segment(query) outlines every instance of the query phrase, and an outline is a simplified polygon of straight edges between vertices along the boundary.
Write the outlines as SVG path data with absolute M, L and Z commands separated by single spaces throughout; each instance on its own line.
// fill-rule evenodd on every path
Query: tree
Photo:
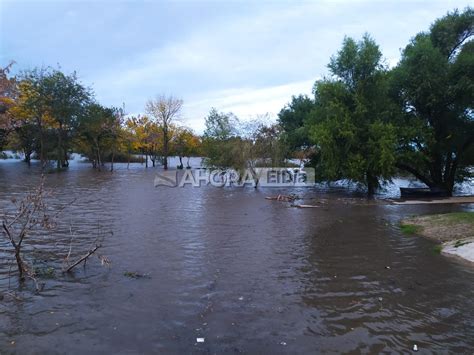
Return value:
M 234 146 L 240 139 L 237 134 L 240 123 L 238 119 L 234 114 L 219 112 L 213 107 L 205 119 L 205 124 L 206 128 L 203 135 L 203 152 L 205 156 L 204 163 L 207 166 L 219 168 L 226 168 L 231 167 L 235 157 L 234 155 L 235 151 Z
M 398 144 L 397 167 L 412 174 L 432 189 L 452 194 L 455 182 L 463 180 L 469 173 L 468 167 L 474 163 L 473 147 L 474 139 L 474 9 L 468 8 L 461 13 L 457 10 L 434 22 L 429 32 L 423 32 L 414 37 L 403 51 L 401 61 L 394 70 L 392 79 L 393 93 L 402 111 L 396 124 L 400 134 Z
M 282 138 L 281 126 L 278 124 L 272 124 L 268 125 L 264 124 L 259 124 L 253 136 L 254 148 L 257 157 L 261 158 L 261 164 L 265 166 L 274 167 L 283 166 L 287 151 L 288 148 L 285 141 Z
M 104 154 L 107 147 L 107 140 L 111 134 L 110 127 L 115 125 L 116 117 L 113 109 L 104 107 L 96 103 L 92 103 L 85 109 L 77 127 L 77 134 L 75 144 L 77 150 L 88 158 L 94 168 L 101 170 L 103 164 Z
M 112 107 L 113 119 L 106 121 L 104 129 L 106 132 L 106 143 L 110 150 L 110 171 L 113 171 L 114 167 L 114 161 L 116 153 L 121 151 L 124 145 L 124 132 L 122 127 L 124 123 L 124 119 L 125 113 L 124 107 L 118 108 Z
M 5 67 L 0 67 L 0 150 L 5 143 L 8 133 L 12 130 L 13 126 L 12 108 L 15 107 L 18 96 L 18 84 L 16 78 L 8 76 L 12 67 L 15 62 L 11 62 L 10 64 Z
M 189 163 L 190 157 L 195 156 L 199 153 L 199 149 L 200 143 L 199 137 L 195 135 L 191 129 L 184 127 L 176 127 L 176 131 L 175 138 L 173 142 L 173 150 L 178 157 L 180 162 L 178 169 L 183 169 L 184 167 L 182 160 L 183 157 L 188 157 L 187 164 L 187 168 L 191 168 Z
M 145 156 L 145 165 L 148 169 L 148 160 L 151 160 L 154 168 L 159 151 L 159 146 L 162 145 L 160 129 L 156 123 L 151 120 L 148 116 L 139 116 L 135 117 L 131 117 L 127 119 L 126 124 L 127 135 L 131 146 L 131 150 L 140 152 L 141 154 Z M 170 131 L 171 127 L 167 130 Z
M 239 120 L 232 112 L 228 113 L 218 112 L 216 108 L 211 108 L 211 109 L 208 115 L 205 119 L 205 124 L 206 128 L 203 135 L 206 138 L 221 140 L 225 140 L 230 138 L 236 136 L 237 132 L 237 128 L 239 124 Z
M 67 75 L 58 70 L 47 68 L 25 71 L 21 77 L 19 103 L 22 111 L 29 114 L 37 127 L 39 139 L 40 158 L 44 166 L 49 148 L 54 148 L 58 169 L 68 166 L 67 154 L 74 130 L 85 107 L 89 104 L 91 97 L 90 91 L 80 84 L 75 73 Z
M 169 144 L 173 137 L 170 129 L 172 125 L 179 117 L 181 113 L 183 102 L 182 100 L 171 96 L 160 95 L 153 99 L 147 101 L 145 108 L 146 112 L 154 118 L 157 125 L 158 125 L 163 137 L 163 160 L 164 170 L 168 169 Z
M 386 69 L 382 64 L 382 55 L 377 44 L 366 34 L 361 41 L 357 42 L 350 38 L 345 38 L 341 49 L 336 56 L 332 57 L 328 66 L 333 77 L 316 82 L 314 87 L 315 99 L 315 107 L 306 125 L 310 132 L 310 137 L 317 150 L 316 170 L 324 180 L 349 179 L 364 184 L 367 188 L 368 194 L 372 195 L 383 180 L 390 179 L 394 172 L 395 131 L 390 121 L 393 110 L 388 97 L 388 85 Z
M 49 214 L 50 212 L 44 202 L 45 196 L 44 186 L 42 180 L 40 185 L 34 191 L 30 192 L 20 201 L 13 200 L 12 202 L 15 206 L 15 210 L 13 214 L 5 213 L 2 223 L 2 228 L 3 234 L 10 243 L 14 250 L 14 254 L 17 265 L 20 280 L 23 281 L 27 276 L 35 280 L 33 272 L 24 259 L 22 250 L 24 240 L 33 232 L 40 230 L 47 232 L 53 228 L 54 222 Z
M 305 95 L 300 95 L 298 96 L 293 96 L 290 103 L 289 103 L 278 113 L 278 121 L 282 131 L 282 139 L 288 146 L 291 151 L 296 151 L 307 150 L 312 145 L 305 122 L 309 119 L 311 113 L 315 106 L 314 100 Z
M 206 158 L 204 162 L 207 166 L 223 169 L 232 168 L 238 173 L 239 178 L 239 182 L 250 173 L 254 182 L 254 186 L 257 187 L 259 182 L 258 167 L 275 167 L 283 164 L 286 152 L 286 147 L 280 138 L 280 129 L 279 125 L 273 124 L 268 124 L 268 119 L 267 115 L 261 116 L 253 120 L 242 122 L 232 113 L 227 114 L 220 112 L 212 108 L 206 120 L 206 128 L 203 138 L 203 151 Z

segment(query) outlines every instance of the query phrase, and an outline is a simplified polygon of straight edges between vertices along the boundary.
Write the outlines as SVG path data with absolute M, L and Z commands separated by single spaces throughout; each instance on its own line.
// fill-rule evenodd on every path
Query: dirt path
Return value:
M 431 199 L 409 200 L 393 200 L 392 203 L 398 205 L 407 205 L 430 204 L 455 204 L 474 203 L 474 196 L 461 196 L 459 197 L 455 197 L 435 199 Z

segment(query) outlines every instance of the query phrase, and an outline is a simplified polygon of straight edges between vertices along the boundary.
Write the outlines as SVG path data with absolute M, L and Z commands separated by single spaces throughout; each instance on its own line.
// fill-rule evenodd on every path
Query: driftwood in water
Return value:
M 276 196 L 268 196 L 264 198 L 268 200 L 273 200 L 287 202 L 291 202 L 297 199 L 297 196 L 293 195 L 280 195 Z
M 299 204 L 301 205 L 294 204 L 296 205 L 292 205 L 292 207 L 301 208 L 318 208 L 321 206 L 313 205 L 307 205 Z

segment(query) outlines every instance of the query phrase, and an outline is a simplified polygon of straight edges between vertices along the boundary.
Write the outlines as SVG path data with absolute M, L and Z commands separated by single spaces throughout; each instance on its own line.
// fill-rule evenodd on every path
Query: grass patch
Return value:
M 407 235 L 411 235 L 416 234 L 422 231 L 423 228 L 421 226 L 413 224 L 400 224 L 400 229 L 402 232 L 403 233 Z
M 460 224 L 469 225 L 474 225 L 474 212 L 455 212 L 453 213 L 439 214 L 433 215 L 429 215 L 420 217 L 420 219 L 428 223 L 439 225 L 456 225 Z
M 441 217 L 449 222 L 456 223 L 467 223 L 474 224 L 474 212 L 455 212 L 457 213 L 452 213 L 441 215 L 439 216 Z
M 435 245 L 432 250 L 434 250 L 432 251 L 436 254 L 441 254 L 443 248 L 442 245 Z

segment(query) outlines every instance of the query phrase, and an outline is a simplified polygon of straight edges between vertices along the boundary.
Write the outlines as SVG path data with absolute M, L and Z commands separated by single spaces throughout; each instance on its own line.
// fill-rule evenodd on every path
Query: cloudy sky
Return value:
M 326 66 L 331 55 L 337 52 L 345 35 L 359 38 L 366 32 L 370 33 L 380 45 L 389 66 L 397 63 L 401 50 L 415 33 L 428 29 L 432 21 L 453 9 L 466 7 L 471 1 L 432 0 L 422 1 L 225 1 L 44 1 L 0 0 L 0 66 L 14 59 L 18 70 L 41 66 L 60 66 L 66 72 L 76 71 L 84 84 L 92 87 L 101 104 L 119 106 L 124 102 L 128 113 L 141 113 L 146 100 L 160 93 L 171 94 L 184 99 L 183 121 L 198 131 L 202 131 L 205 116 L 211 107 L 233 112 L 243 119 L 265 113 L 276 114 L 293 95 L 303 93 L 310 94 L 313 82 L 327 74 Z

